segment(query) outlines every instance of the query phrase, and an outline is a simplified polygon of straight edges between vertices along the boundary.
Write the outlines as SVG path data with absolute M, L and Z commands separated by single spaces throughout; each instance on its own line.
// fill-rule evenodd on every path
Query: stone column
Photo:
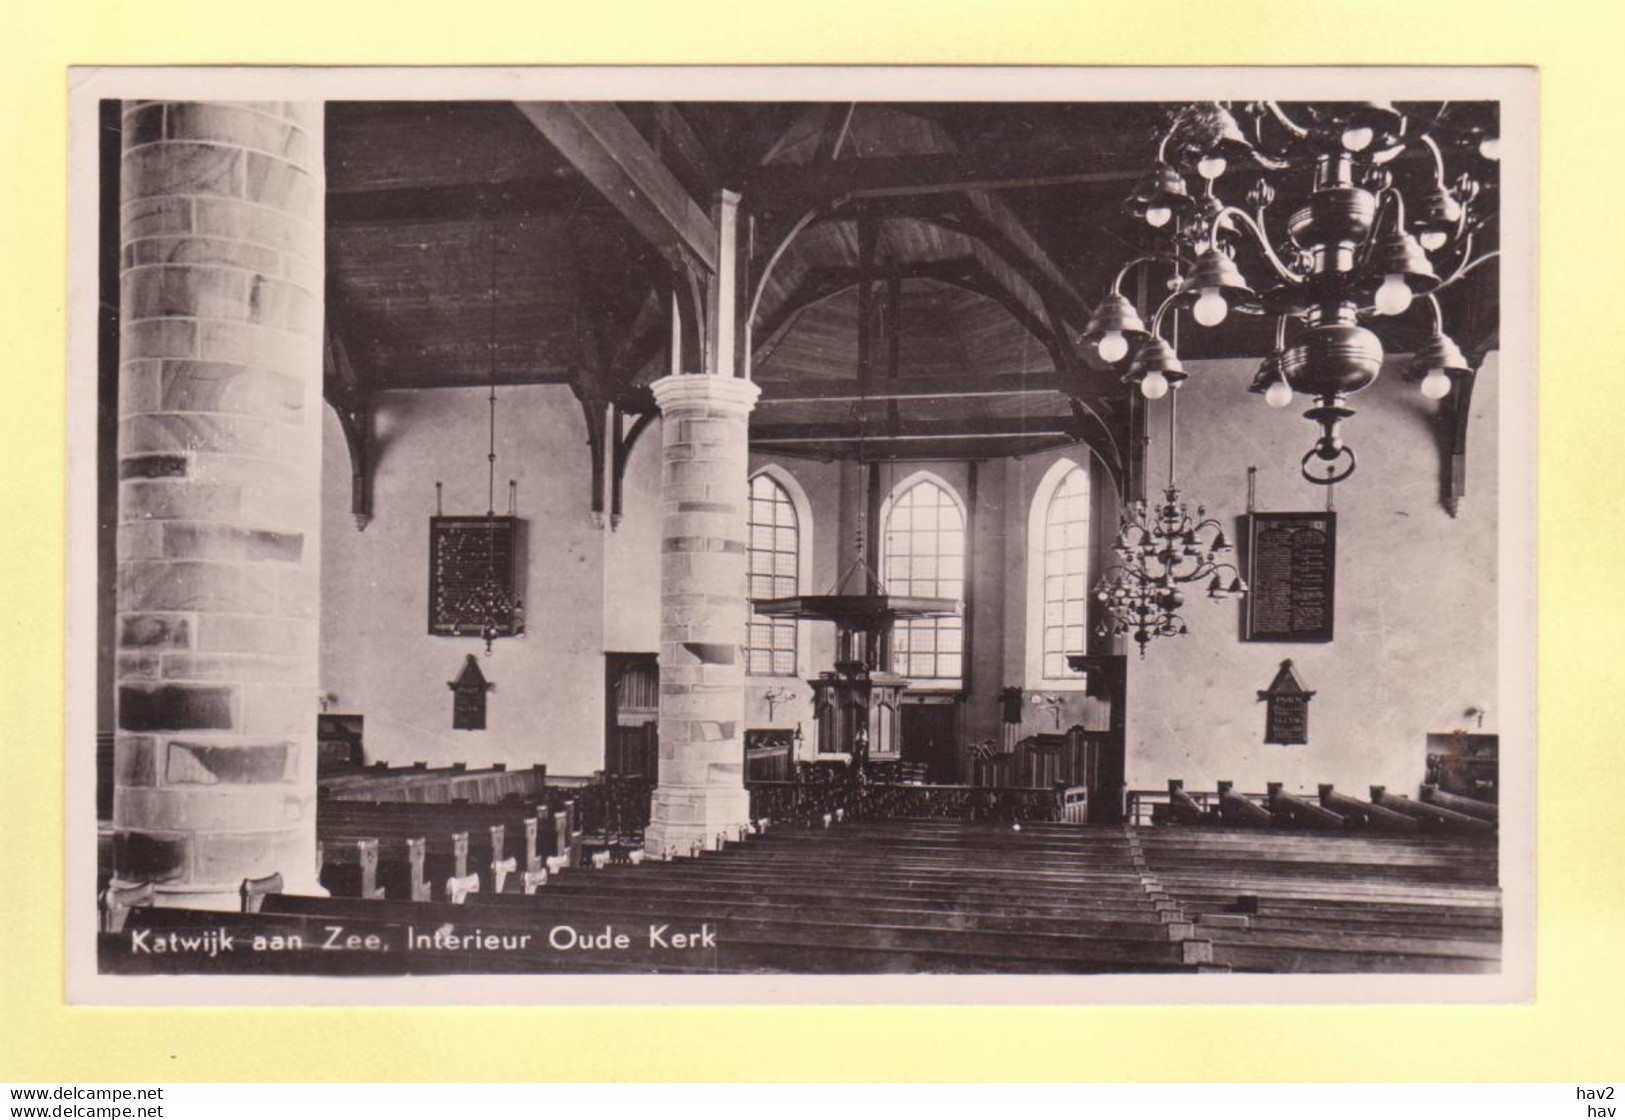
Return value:
M 290 891 L 313 891 L 324 266 L 321 103 L 126 102 L 123 116 L 116 666 L 115 882 L 155 882 L 161 904 L 234 909 L 242 879 L 280 872 Z
M 644 846 L 651 856 L 689 855 L 696 844 L 711 850 L 720 832 L 733 840 L 749 818 L 748 796 L 743 784 L 744 678 L 743 642 L 747 623 L 747 485 L 748 417 L 760 390 L 754 383 L 729 376 L 686 375 L 665 377 L 651 386 L 662 414 L 663 450 L 661 490 L 662 534 L 659 729 L 659 778 Z

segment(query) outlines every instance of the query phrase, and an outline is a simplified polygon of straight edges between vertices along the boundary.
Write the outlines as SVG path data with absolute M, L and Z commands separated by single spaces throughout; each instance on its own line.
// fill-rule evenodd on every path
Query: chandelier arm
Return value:
M 1405 225 L 1405 209 L 1403 195 L 1393 186 L 1382 188 L 1377 197 L 1377 212 L 1371 226 L 1371 230 L 1360 249 L 1360 253 L 1354 272 L 1363 272 L 1369 265 L 1375 253 L 1385 218 L 1394 215 L 1392 224 L 1396 233 L 1403 232 Z
M 1178 267 L 1193 267 L 1193 262 L 1176 254 L 1154 253 L 1134 258 L 1123 265 L 1114 278 L 1110 289 L 1113 294 L 1121 295 L 1121 286 L 1132 269 L 1139 265 L 1158 262 L 1174 264 L 1177 272 Z
M 1266 171 L 1282 171 L 1290 168 L 1294 165 L 1291 160 L 1285 157 L 1273 155 L 1260 149 L 1255 145 L 1248 145 L 1248 151 L 1253 160 L 1257 163 Z
M 1432 136 L 1424 130 L 1419 137 L 1420 141 L 1428 148 L 1433 157 L 1435 169 L 1435 177 L 1436 185 L 1442 189 L 1446 189 L 1446 167 L 1442 151 Z
M 1426 123 L 1419 126 L 1414 133 L 1419 137 L 1425 138 L 1431 135 L 1432 131 L 1444 123 L 1444 119 L 1452 105 L 1452 101 L 1447 100 L 1442 102 Z
M 1164 317 L 1169 309 L 1176 307 L 1183 294 L 1181 291 L 1176 290 L 1167 296 L 1159 306 L 1153 317 L 1150 327 L 1150 334 L 1154 337 L 1161 337 L 1161 325 Z
M 1175 130 L 1178 126 L 1180 117 L 1176 115 L 1175 119 L 1161 137 L 1158 144 L 1156 160 L 1158 164 L 1166 163 L 1166 149 L 1173 136 Z
M 1268 110 L 1272 117 L 1298 140 L 1306 139 L 1309 135 L 1309 130 L 1293 121 L 1281 108 L 1278 102 L 1271 100 L 1260 102 L 1264 108 Z
M 1423 298 L 1430 309 L 1432 322 L 1432 333 L 1436 335 L 1442 333 L 1443 321 L 1442 309 L 1435 292 L 1430 292 Z
M 1471 250 L 1470 238 L 1462 262 L 1452 274 L 1435 288 L 1435 292 L 1445 289 L 1461 279 L 1484 263 L 1500 257 L 1502 253 L 1498 249 L 1486 253 L 1475 259 L 1469 259 Z
M 1294 285 L 1301 285 L 1305 279 L 1285 264 L 1273 249 L 1263 224 L 1264 212 L 1261 208 L 1257 219 L 1234 205 L 1226 205 L 1215 214 L 1210 227 L 1210 243 L 1217 245 L 1220 224 L 1227 216 L 1237 218 L 1254 236 L 1260 249 L 1280 278 Z
M 1169 568 L 1170 573 L 1175 583 L 1190 583 L 1201 579 L 1207 574 L 1199 560 L 1195 567 L 1181 574 L 1177 566 Z

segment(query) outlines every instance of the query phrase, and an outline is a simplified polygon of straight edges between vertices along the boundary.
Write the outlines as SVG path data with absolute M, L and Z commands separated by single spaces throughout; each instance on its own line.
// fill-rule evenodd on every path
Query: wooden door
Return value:
M 606 653 L 604 772 L 609 777 L 640 778 L 652 782 L 657 781 L 658 739 L 657 717 L 659 680 L 658 661 L 656 653 Z
M 905 703 L 901 710 L 901 754 L 904 762 L 922 764 L 926 767 L 926 781 L 936 784 L 952 784 L 961 781 L 956 703 Z

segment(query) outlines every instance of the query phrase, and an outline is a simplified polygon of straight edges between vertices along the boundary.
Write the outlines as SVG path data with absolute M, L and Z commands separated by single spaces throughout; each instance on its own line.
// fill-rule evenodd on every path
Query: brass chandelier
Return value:
M 1366 322 L 1405 315 L 1418 303 L 1427 311 L 1428 334 L 1415 351 L 1408 375 L 1428 398 L 1442 399 L 1471 367 L 1444 329 L 1437 295 L 1499 252 L 1474 253 L 1496 211 L 1493 193 L 1499 146 L 1494 120 L 1481 105 L 1430 104 L 1419 115 L 1402 111 L 1389 101 L 1295 104 L 1204 102 L 1180 107 L 1158 145 L 1155 161 L 1125 203 L 1152 235 L 1152 249 L 1124 264 L 1090 320 L 1084 340 L 1098 366 L 1118 369 L 1147 399 L 1159 399 L 1185 372 L 1164 328 L 1176 311 L 1187 307 L 1199 327 L 1218 327 L 1232 312 L 1275 317 L 1275 343 L 1249 387 L 1274 407 L 1287 407 L 1299 393 L 1314 401 L 1304 414 L 1321 432 L 1299 466 L 1308 481 L 1327 486 L 1350 476 L 1358 464 L 1339 429 L 1355 413 L 1346 400 L 1375 381 L 1385 349 Z M 1134 269 L 1167 273 L 1169 290 L 1147 325 L 1122 286 Z M 1220 198 L 1218 183 L 1247 171 L 1246 209 Z M 1255 286 L 1242 272 L 1238 256 L 1267 279 Z M 1455 178 L 1447 178 L 1447 155 L 1468 167 Z
M 1178 385 L 1184 374 L 1174 373 L 1169 404 L 1169 477 L 1160 502 L 1135 501 L 1125 506 L 1112 550 L 1119 560 L 1096 585 L 1096 595 L 1105 613 L 1095 631 L 1102 636 L 1133 637 L 1142 658 L 1152 638 L 1184 635 L 1189 631 L 1180 611 L 1187 598 L 1180 586 L 1205 582 L 1207 598 L 1220 601 L 1245 594 L 1248 590 L 1237 569 L 1225 559 L 1233 551 L 1218 520 L 1208 516 L 1204 506 L 1198 505 L 1193 517 L 1175 480 Z

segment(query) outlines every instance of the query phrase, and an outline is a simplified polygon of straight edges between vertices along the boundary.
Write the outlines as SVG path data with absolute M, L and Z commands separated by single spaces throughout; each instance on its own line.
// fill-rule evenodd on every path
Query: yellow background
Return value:
M 1621 591 L 1621 357 L 1625 352 L 1619 192 L 1625 181 L 1620 17 L 1611 2 L 1257 2 L 1244 5 L 1023 3 L 863 0 L 793 7 L 785 0 L 528 3 L 167 0 L 35 3 L 9 6 L 0 73 L 0 448 L 4 562 L 0 601 L 0 1081 L 736 1078 L 1226 1080 L 1603 1080 L 1621 1077 L 1625 1008 L 1625 737 L 1616 705 Z M 66 68 L 71 64 L 238 64 L 565 63 L 1534 64 L 1541 70 L 1540 535 L 1539 967 L 1534 1005 L 1502 1008 L 940 1008 L 143 1010 L 66 1008 L 62 1003 L 62 641 Z

